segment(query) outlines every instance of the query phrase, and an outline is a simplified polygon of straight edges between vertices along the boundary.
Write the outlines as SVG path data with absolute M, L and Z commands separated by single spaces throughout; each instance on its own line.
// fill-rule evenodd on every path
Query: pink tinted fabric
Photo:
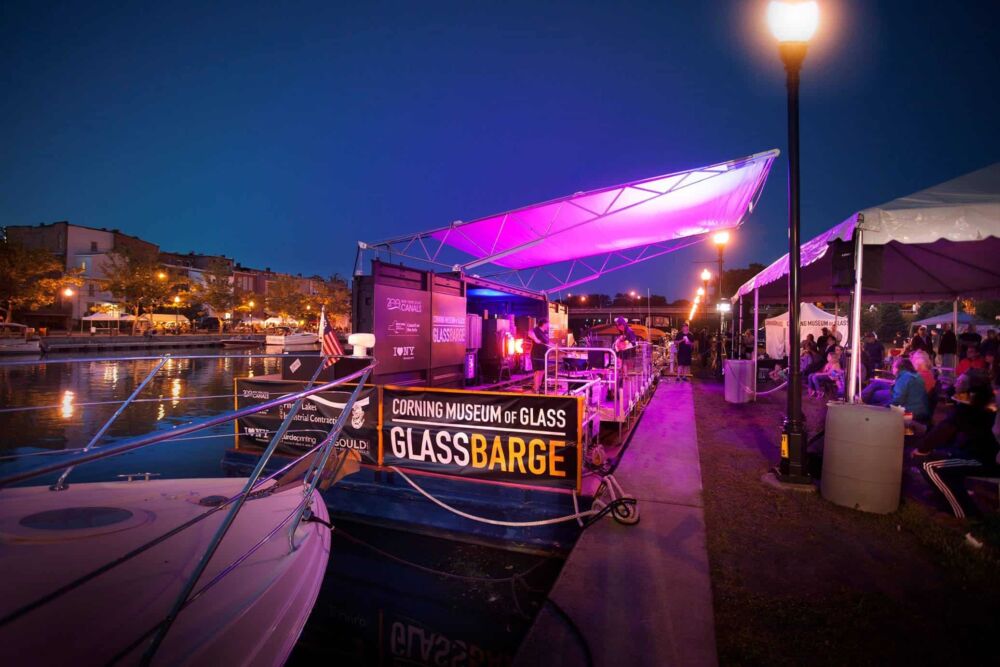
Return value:
M 430 234 L 433 238 L 477 258 L 490 258 L 492 264 L 513 269 L 524 269 L 685 238 L 738 226 L 750 210 L 765 182 L 777 151 L 770 151 L 743 159 L 670 175 L 659 176 L 611 188 L 582 193 L 465 223 L 458 223 Z

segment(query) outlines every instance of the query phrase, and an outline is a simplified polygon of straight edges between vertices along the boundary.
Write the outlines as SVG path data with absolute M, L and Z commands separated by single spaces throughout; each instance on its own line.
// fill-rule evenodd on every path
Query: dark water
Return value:
M 508 665 L 562 565 L 559 559 L 526 555 L 356 524 L 338 523 L 333 536 L 330 563 L 318 602 L 290 662 L 294 664 L 395 665 Z M 69 364 L 0 365 L 0 476 L 60 459 L 64 450 L 83 447 L 150 371 L 156 361 L 91 361 Z M 169 430 L 189 422 L 232 409 L 234 378 L 279 373 L 278 359 L 254 359 L 227 350 L 226 357 L 169 360 L 99 443 L 104 446 L 154 431 Z M 73 470 L 70 483 L 114 479 L 117 474 L 150 471 L 164 477 L 222 477 L 222 456 L 234 443 L 234 426 L 229 424 Z M 51 483 L 59 474 L 55 473 L 28 483 Z

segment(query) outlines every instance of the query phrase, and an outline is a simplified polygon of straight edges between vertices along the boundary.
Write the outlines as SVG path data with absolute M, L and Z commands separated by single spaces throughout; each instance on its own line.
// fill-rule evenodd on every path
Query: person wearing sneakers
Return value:
M 966 491 L 964 481 L 967 476 L 993 477 L 1000 473 L 998 434 L 1000 430 L 996 429 L 995 389 L 982 375 L 971 377 L 968 401 L 957 403 L 944 420 L 935 425 L 912 454 L 917 461 L 923 461 L 921 468 L 923 475 L 944 498 L 957 519 L 978 514 L 978 510 Z
M 675 339 L 677 350 L 677 372 L 676 381 L 688 381 L 691 371 L 694 336 L 691 334 L 689 325 L 686 321 L 680 331 L 676 334 Z

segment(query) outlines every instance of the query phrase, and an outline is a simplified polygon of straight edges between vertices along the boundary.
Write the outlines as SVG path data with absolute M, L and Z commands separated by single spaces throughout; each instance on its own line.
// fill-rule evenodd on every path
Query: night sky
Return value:
M 0 6 L 0 54 L 5 92 L 0 97 L 0 225 L 61 221 L 119 229 L 159 243 L 164 250 L 229 254 L 246 265 L 305 274 L 350 273 L 358 238 L 371 241 L 486 215 L 564 195 L 746 155 L 786 144 L 784 72 L 765 30 L 762 2 L 374 3 L 188 3 L 8 2 Z M 821 2 L 821 32 L 805 64 L 802 93 L 803 229 L 808 237 L 865 208 L 1000 160 L 1000 34 L 1000 2 Z M 727 253 L 733 265 L 771 261 L 786 250 L 786 162 L 777 160 L 759 207 Z M 588 291 L 640 290 L 687 298 L 697 283 L 695 260 L 713 258 L 714 249 L 702 245 L 593 282 Z

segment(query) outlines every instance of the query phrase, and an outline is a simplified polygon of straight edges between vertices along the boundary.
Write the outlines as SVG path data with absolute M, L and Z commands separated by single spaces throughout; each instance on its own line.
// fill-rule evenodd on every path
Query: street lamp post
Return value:
M 181 300 L 179 296 L 174 296 L 173 300 L 175 307 L 175 335 L 179 335 L 179 309 Z
M 716 233 L 713 237 L 713 243 L 716 245 L 718 253 L 718 279 L 717 302 L 721 304 L 723 297 L 724 249 L 730 238 L 729 231 L 724 230 Z M 720 322 L 719 337 L 717 343 L 717 357 L 718 363 L 717 374 L 721 374 L 722 368 L 722 362 L 725 355 L 724 344 L 724 313 L 720 308 Z
M 808 41 L 813 35 L 818 24 L 819 10 L 816 2 L 785 2 L 771 1 L 767 10 L 767 21 L 772 33 L 779 43 L 779 54 L 786 70 L 789 175 L 788 184 L 789 246 L 788 300 L 789 314 L 789 381 L 787 399 L 787 410 L 781 442 L 781 460 L 778 473 L 783 482 L 809 483 L 806 462 L 806 439 L 805 425 L 801 410 L 800 337 L 799 325 L 800 305 L 800 236 L 799 85 L 800 70 L 806 54 Z

